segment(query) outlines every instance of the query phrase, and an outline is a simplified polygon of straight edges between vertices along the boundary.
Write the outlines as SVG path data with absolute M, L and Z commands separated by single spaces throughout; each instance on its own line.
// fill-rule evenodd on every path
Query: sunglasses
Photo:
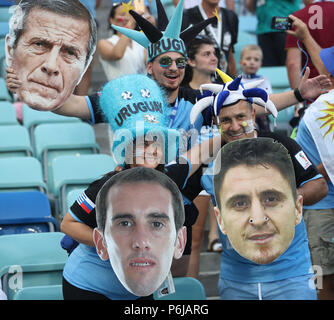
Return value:
M 175 61 L 177 68 L 182 69 L 184 69 L 187 63 L 187 62 L 186 58 L 182 57 L 178 58 L 174 60 L 170 57 L 168 56 L 164 56 L 159 59 L 159 63 L 162 68 L 166 68 L 172 65 L 173 61 Z

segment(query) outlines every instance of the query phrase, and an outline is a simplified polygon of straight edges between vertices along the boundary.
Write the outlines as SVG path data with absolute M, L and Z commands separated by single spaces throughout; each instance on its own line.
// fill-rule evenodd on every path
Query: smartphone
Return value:
M 286 30 L 290 30 L 292 27 L 292 20 L 288 17 L 278 17 L 276 16 L 272 18 L 271 27 L 272 29 L 285 31 Z

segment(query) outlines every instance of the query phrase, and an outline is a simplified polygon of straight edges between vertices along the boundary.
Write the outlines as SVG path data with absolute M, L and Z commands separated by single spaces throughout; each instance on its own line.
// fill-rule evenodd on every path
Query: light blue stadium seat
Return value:
M 0 158 L 0 192 L 7 191 L 17 191 L 38 190 L 47 193 L 47 185 L 44 183 L 42 175 L 42 167 L 40 162 L 36 158 L 32 157 L 13 157 L 11 158 Z
M 206 300 L 206 296 L 204 287 L 200 281 L 194 278 L 190 277 L 178 277 L 174 279 L 175 293 L 170 294 L 163 297 L 158 298 L 156 291 L 154 294 L 154 299 L 157 300 Z
M 5 235 L 0 237 L 0 277 L 2 284 L 2 289 L 10 301 L 20 289 L 27 287 L 50 285 L 62 285 L 62 271 L 67 259 L 67 252 L 60 247 L 60 242 L 64 235 L 62 232 L 47 232 L 45 233 L 21 234 Z
M 27 156 L 32 156 L 33 152 L 28 131 L 24 126 L 18 125 L 0 125 L 0 158 L 6 157 Z
M 273 67 L 262 67 L 258 72 L 258 74 L 263 76 L 267 78 L 270 82 L 273 89 L 273 92 L 276 93 L 284 91 L 288 89 L 290 90 L 290 86 L 286 67 L 284 66 L 277 66 Z
M 43 285 L 45 286 L 40 286 L 26 287 L 19 290 L 13 295 L 12 300 L 63 300 L 62 285 Z
M 66 196 L 66 212 L 78 198 L 83 192 L 86 189 L 84 188 L 76 188 L 69 191 Z M 65 213 L 65 210 L 64 211 Z
M 11 17 L 13 13 L 10 8 L 9 6 L 0 6 L 0 21 L 3 22 L 9 22 L 10 18 Z
M 257 19 L 256 15 L 241 15 L 237 17 L 239 18 L 239 25 L 238 32 L 246 32 L 255 34 L 256 32 L 257 23 Z
M 1 59 L 1 53 L 0 55 L 0 93 L 0 101 L 4 101 L 13 102 L 13 100 L 6 86 L 5 79 L 2 77 L 6 76 L 3 74 L 5 67 L 4 61 L 3 63 Z M 0 51 L 1 49 L 1 43 L 2 39 L 0 39 Z
M 0 101 L 0 125 L 10 125 L 14 124 L 17 125 L 18 123 L 16 113 L 16 111 L 12 103 L 10 102 L 4 101 Z
M 59 206 L 58 209 L 59 209 L 58 213 L 63 214 L 67 210 L 66 199 L 69 191 L 75 188 L 86 188 L 92 182 L 100 178 L 107 173 L 114 170 L 116 164 L 110 155 L 102 154 L 89 154 L 91 155 L 71 156 L 60 156 L 54 159 L 52 163 L 52 180 L 50 180 L 48 186 L 49 192 L 53 194 Z
M 34 145 L 33 137 L 33 132 L 35 128 L 38 124 L 46 123 L 65 122 L 80 122 L 79 118 L 62 116 L 49 111 L 38 111 L 31 108 L 24 104 L 22 108 L 23 125 L 29 130 L 32 145 Z
M 87 123 L 81 122 L 77 122 L 73 123 L 57 123 L 39 124 L 34 131 L 34 148 L 36 157 L 41 161 L 43 168 L 43 176 L 46 183 L 50 180 L 51 166 L 53 159 L 61 155 L 72 155 L 93 154 L 99 152 L 99 146 L 96 141 L 93 127 Z
M 8 22 L 0 22 L 0 37 L 3 38 L 7 35 L 5 34 L 8 34 L 9 30 L 9 26 Z
M 5 234 L 20 233 L 54 232 L 59 229 L 56 219 L 52 216 L 50 204 L 48 197 L 43 193 L 39 191 L 27 191 L 23 192 L 0 192 L 0 236 Z
M 235 51 L 234 54 L 236 65 L 237 71 L 239 75 L 242 72 L 241 69 L 239 62 L 240 62 L 241 52 L 244 46 L 251 44 L 257 44 L 257 39 L 256 35 L 245 31 L 240 31 L 238 34 L 238 38 L 237 42 L 234 46 Z

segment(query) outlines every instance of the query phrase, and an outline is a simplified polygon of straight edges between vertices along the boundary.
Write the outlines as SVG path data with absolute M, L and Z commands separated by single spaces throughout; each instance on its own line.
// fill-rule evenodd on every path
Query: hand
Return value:
M 320 75 L 311 79 L 309 79 L 310 70 L 309 67 L 307 67 L 304 74 L 298 87 L 299 90 L 301 95 L 305 100 L 315 98 L 324 93 L 328 92 L 327 88 L 331 87 L 331 81 L 329 77 L 325 75 Z
M 22 83 L 18 78 L 15 72 L 15 70 L 9 67 L 7 67 L 6 70 L 7 73 L 6 78 L 6 85 L 8 89 L 9 90 L 14 93 L 16 92 L 16 90 L 20 88 L 22 84 Z
M 115 167 L 114 171 L 117 172 L 121 172 L 123 169 L 124 168 L 120 165 L 119 165 Z
M 292 26 L 296 28 L 293 30 L 287 30 L 287 33 L 296 37 L 302 41 L 304 41 L 310 34 L 309 30 L 307 26 L 303 21 L 296 17 L 292 15 L 289 15 L 289 17 L 293 22 Z
M 136 25 L 136 22 L 134 18 L 130 15 L 129 14 L 128 21 L 125 27 L 131 29 L 135 29 Z

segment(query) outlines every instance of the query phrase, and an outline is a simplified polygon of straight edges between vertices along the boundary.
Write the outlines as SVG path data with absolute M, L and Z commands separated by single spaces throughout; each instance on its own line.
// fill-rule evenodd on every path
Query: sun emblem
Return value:
M 152 123 L 156 123 L 160 122 L 158 120 L 154 115 L 150 114 L 145 114 L 144 117 L 145 121 Z
M 329 102 L 325 101 L 326 106 L 327 104 L 327 109 L 319 110 L 327 115 L 320 117 L 317 120 L 324 122 L 321 126 L 320 128 L 326 127 L 327 126 L 329 127 L 327 132 L 324 135 L 324 137 L 329 134 L 333 132 L 333 135 L 332 140 L 334 140 L 334 104 L 330 104 Z

